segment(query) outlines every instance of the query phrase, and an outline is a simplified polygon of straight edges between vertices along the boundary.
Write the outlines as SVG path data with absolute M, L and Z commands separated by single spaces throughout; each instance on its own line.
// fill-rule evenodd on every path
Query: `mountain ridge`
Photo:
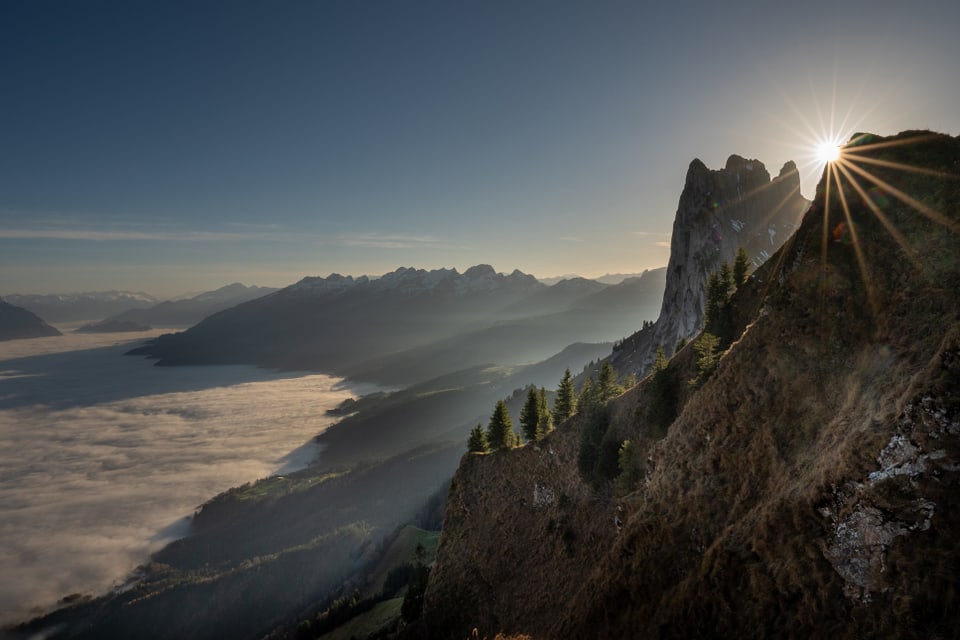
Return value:
M 461 274 L 455 269 L 426 270 L 403 267 L 377 278 L 343 276 L 309 277 L 279 291 L 210 316 L 182 334 L 166 335 L 130 353 L 157 358 L 160 365 L 219 363 L 246 363 L 285 369 L 321 370 L 385 384 L 408 384 L 454 370 L 492 361 L 502 365 L 538 361 L 577 341 L 602 342 L 622 338 L 638 320 L 621 317 L 625 307 L 642 317 L 650 315 L 662 292 L 662 271 L 648 272 L 643 282 L 628 281 L 619 285 L 585 285 L 606 296 L 606 303 L 576 310 L 572 302 L 591 294 L 588 290 L 562 293 L 550 303 L 557 312 L 553 318 L 538 301 L 552 289 L 518 270 L 502 275 L 488 265 L 475 265 Z M 474 338 L 483 333 L 488 347 L 500 335 L 495 357 L 486 356 Z

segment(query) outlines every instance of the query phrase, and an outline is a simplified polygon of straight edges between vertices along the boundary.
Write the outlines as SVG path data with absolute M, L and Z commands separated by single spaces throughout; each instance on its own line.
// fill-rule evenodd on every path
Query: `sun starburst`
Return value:
M 828 258 L 832 239 L 847 244 L 852 248 L 870 309 L 875 317 L 879 314 L 878 297 L 871 275 L 871 268 L 859 237 L 859 229 L 867 220 L 854 216 L 853 203 L 858 203 L 876 219 L 900 249 L 904 257 L 918 269 L 922 270 L 920 250 L 912 245 L 907 237 L 889 218 L 889 199 L 899 200 L 903 205 L 953 234 L 960 235 L 960 223 L 908 193 L 907 181 L 899 179 L 900 172 L 920 174 L 951 179 L 960 179 L 960 174 L 907 164 L 882 157 L 888 148 L 923 144 L 935 138 L 935 134 L 918 132 L 914 135 L 903 134 L 892 139 L 879 139 L 869 134 L 852 134 L 846 143 L 836 143 L 828 137 L 821 138 L 813 144 L 815 158 L 822 164 L 821 185 L 823 198 L 821 256 L 821 315 L 823 311 L 823 298 L 830 269 Z M 831 220 L 831 208 L 839 207 L 842 213 L 841 221 Z

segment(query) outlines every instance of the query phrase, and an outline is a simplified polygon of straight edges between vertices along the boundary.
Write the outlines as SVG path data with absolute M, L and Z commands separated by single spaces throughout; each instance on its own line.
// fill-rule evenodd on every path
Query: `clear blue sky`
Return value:
M 774 175 L 789 158 L 802 165 L 804 195 L 811 196 L 817 176 L 810 159 L 811 129 L 846 128 L 887 134 L 915 127 L 960 134 L 960 3 L 955 0 L 792 2 L 675 1 L 652 8 L 640 2 L 525 0 L 202 2 L 5 0 L 0 6 L 0 294 L 133 288 L 164 296 L 237 282 L 283 286 L 305 275 L 380 273 L 402 266 L 464 268 L 481 262 L 542 276 L 637 271 L 665 264 L 671 225 L 688 164 L 695 156 L 717 169 L 731 153 L 761 159 Z

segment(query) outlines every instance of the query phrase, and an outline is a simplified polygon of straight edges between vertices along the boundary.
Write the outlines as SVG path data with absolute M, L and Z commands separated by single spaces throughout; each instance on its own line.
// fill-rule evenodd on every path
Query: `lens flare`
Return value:
M 841 153 L 841 145 L 833 142 L 823 142 L 817 145 L 816 153 L 818 160 L 823 163 L 831 163 L 839 160 Z

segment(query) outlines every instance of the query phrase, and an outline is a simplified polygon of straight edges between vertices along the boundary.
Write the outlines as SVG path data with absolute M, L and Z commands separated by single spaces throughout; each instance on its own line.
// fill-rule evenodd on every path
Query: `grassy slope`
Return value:
M 378 603 L 373 609 L 354 618 L 345 624 L 330 632 L 321 636 L 321 640 L 347 640 L 365 638 L 389 625 L 399 619 L 403 598 L 399 597 Z
M 380 560 L 373 568 L 367 576 L 367 584 L 362 593 L 364 597 L 374 596 L 382 591 L 386 577 L 390 570 L 405 563 L 411 563 L 415 561 L 415 551 L 418 544 L 423 545 L 425 561 L 428 565 L 435 558 L 439 539 L 439 531 L 428 531 L 409 525 L 402 528 L 396 537 L 384 552 Z

